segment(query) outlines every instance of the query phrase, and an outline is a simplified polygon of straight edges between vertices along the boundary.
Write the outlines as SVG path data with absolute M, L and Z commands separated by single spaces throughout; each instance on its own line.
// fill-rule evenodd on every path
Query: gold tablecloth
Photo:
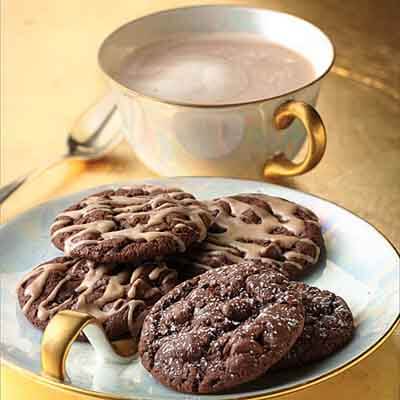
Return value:
M 327 198 L 351 210 L 375 225 L 399 248 L 400 244 L 400 88 L 399 29 L 400 9 L 396 0 L 373 2 L 354 1 L 345 3 L 331 0 L 276 0 L 235 1 L 229 3 L 257 5 L 289 12 L 312 21 L 330 34 L 337 46 L 337 60 L 333 71 L 324 82 L 318 107 L 328 129 L 328 148 L 322 163 L 312 172 L 304 176 L 284 181 L 279 183 Z M 97 66 L 97 49 L 103 38 L 116 27 L 136 17 L 166 8 L 205 3 L 201 1 L 165 0 L 140 1 L 124 0 L 75 0 L 63 1 L 41 0 L 3 0 L 1 4 L 2 56 L 1 185 L 62 153 L 67 132 L 77 115 L 107 89 Z M 88 163 L 76 162 L 64 163 L 26 185 L 1 208 L 1 222 L 5 222 L 22 211 L 44 201 L 88 187 L 106 183 L 155 176 L 152 172 L 139 162 L 126 144 L 122 143 L 106 159 Z M 343 399 L 358 398 L 365 400 L 397 400 L 400 396 L 400 330 L 396 331 L 381 348 L 357 365 L 336 377 L 300 392 L 282 397 L 283 400 Z M 1 369 L 1 400 L 38 399 L 74 399 L 82 396 L 46 388 L 2 364 Z

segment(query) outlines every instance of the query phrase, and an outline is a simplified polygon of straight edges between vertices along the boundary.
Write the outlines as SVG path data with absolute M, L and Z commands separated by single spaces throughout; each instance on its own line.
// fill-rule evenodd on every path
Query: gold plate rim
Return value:
M 318 384 L 336 376 L 358 364 L 363 360 L 369 356 L 385 343 L 395 330 L 400 324 L 400 316 L 398 316 L 392 325 L 384 335 L 368 349 L 366 350 L 356 358 L 328 373 L 324 375 L 304 383 L 299 384 L 287 389 L 275 391 L 264 395 L 246 396 L 236 398 L 236 400 L 244 399 L 253 400 L 265 400 L 275 398 L 300 391 Z M 52 388 L 56 388 L 66 392 L 72 392 L 100 399 L 119 400 L 143 400 L 146 398 L 140 397 L 129 397 L 84 389 L 61 382 L 55 381 L 40 375 L 37 375 L 20 367 L 15 365 L 7 360 L 2 359 L 1 362 L 11 369 L 20 373 L 39 384 Z
M 358 364 L 379 349 L 390 337 L 397 328 L 400 327 L 400 312 L 386 332 L 373 344 L 362 353 L 355 358 L 349 361 L 343 365 L 319 377 L 283 390 L 277 390 L 264 395 L 244 396 L 234 399 L 237 400 L 267 400 L 275 398 L 300 391 L 316 385 L 336 376 Z M 96 399 L 113 400 L 146 400 L 142 397 L 128 397 L 115 394 L 100 392 L 84 389 L 51 379 L 34 373 L 24 369 L 1 357 L 0 364 L 4 364 L 11 369 L 44 386 L 60 389 L 64 392 L 71 392 L 85 395 Z M 363 221 L 378 232 L 388 243 L 400 259 L 400 252 L 381 230 L 357 214 L 333 201 L 329 200 L 317 195 L 302 191 L 301 192 L 331 204 L 344 210 Z M 244 179 L 232 177 L 218 178 L 221 179 L 226 179 L 260 183 L 260 181 L 248 179 Z M 213 178 L 208 176 L 191 177 L 187 176 L 186 175 L 178 178 L 188 178 L 192 179 L 201 178 Z M 280 187 L 281 185 L 269 182 L 265 182 L 271 185 Z M 299 190 L 288 187 L 283 187 L 290 190 L 299 191 Z M 95 189 L 93 188 L 85 188 L 84 190 Z M 165 179 L 167 180 L 175 177 L 170 177 Z M 15 218 L 8 222 L 10 224 Z

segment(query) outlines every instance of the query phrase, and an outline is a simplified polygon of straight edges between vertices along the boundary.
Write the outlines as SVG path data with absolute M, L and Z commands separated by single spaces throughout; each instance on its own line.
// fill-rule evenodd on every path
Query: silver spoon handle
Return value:
M 29 179 L 39 175 L 60 162 L 68 158 L 89 159 L 97 158 L 121 141 L 122 133 L 115 134 L 115 130 L 120 127 L 121 122 L 116 111 L 116 106 L 112 95 L 108 94 L 98 101 L 82 114 L 77 120 L 73 128 L 72 127 L 75 137 L 73 141 L 69 134 L 68 151 L 67 153 L 39 168 L 33 170 L 27 174 L 5 185 L 0 187 L 0 206 L 14 192 Z M 89 152 L 93 143 L 100 135 L 104 136 L 100 148 L 95 155 Z M 80 150 L 80 146 L 86 147 L 84 152 Z
M 27 174 L 18 178 L 11 182 L 7 184 L 0 187 L 0 205 L 13 193 L 23 184 L 29 179 L 39 175 L 48 169 L 52 167 L 65 160 L 69 156 L 63 155 L 56 159 L 37 169 L 33 170 Z
M 18 178 L 8 184 L 4 185 L 0 188 L 0 205 L 27 180 L 28 176 L 29 175 L 24 175 L 26 176 L 20 177 Z

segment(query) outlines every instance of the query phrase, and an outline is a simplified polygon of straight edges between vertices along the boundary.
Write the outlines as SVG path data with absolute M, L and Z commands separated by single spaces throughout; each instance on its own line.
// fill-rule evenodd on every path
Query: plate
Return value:
M 206 199 L 243 192 L 256 192 L 279 196 L 298 203 L 312 210 L 320 217 L 327 249 L 327 257 L 305 281 L 320 288 L 333 291 L 345 299 L 354 313 L 356 329 L 354 338 L 345 348 L 324 360 L 300 369 L 270 374 L 228 393 L 197 396 L 177 393 L 158 384 L 144 369 L 137 359 L 127 365 L 112 365 L 106 362 L 97 362 L 91 345 L 84 343 L 74 343 L 69 354 L 67 365 L 68 382 L 64 383 L 54 381 L 40 375 L 40 342 L 42 333 L 30 325 L 18 307 L 15 288 L 20 278 L 35 265 L 61 253 L 50 244 L 49 228 L 57 213 L 84 196 L 119 184 L 98 187 L 68 196 L 42 205 L 27 212 L 0 228 L 1 327 L 1 351 L 3 362 L 28 374 L 45 384 L 60 386 L 66 389 L 104 398 L 155 399 L 210 399 L 219 400 L 247 398 L 263 399 L 301 389 L 331 377 L 359 362 L 384 342 L 399 322 L 399 303 L 400 259 L 394 248 L 376 229 L 363 220 L 342 208 L 327 201 L 298 191 L 267 183 L 234 179 L 214 178 L 169 178 L 156 180 L 137 181 L 133 183 L 152 183 L 180 187 L 202 199 Z

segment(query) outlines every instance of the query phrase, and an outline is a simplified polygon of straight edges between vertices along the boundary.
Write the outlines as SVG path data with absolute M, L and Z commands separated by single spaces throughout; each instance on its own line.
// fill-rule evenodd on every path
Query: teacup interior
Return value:
M 303 57 L 312 66 L 313 74 L 306 77 L 292 90 L 301 88 L 318 79 L 328 71 L 334 59 L 334 51 L 332 43 L 326 35 L 315 26 L 299 18 L 286 14 L 269 10 L 253 8 L 230 6 L 199 6 L 166 11 L 146 16 L 122 26 L 108 37 L 100 48 L 99 61 L 104 72 L 121 85 L 133 89 L 126 82 L 122 72 L 127 59 L 134 53 L 138 55 L 138 49 L 142 49 L 152 43 L 174 37 L 184 37 L 189 35 L 201 37 L 212 37 L 216 35 L 252 35 L 259 38 L 287 49 Z M 248 100 L 261 100 L 260 95 L 252 96 Z M 135 92 L 147 95 L 139 88 L 133 88 Z M 267 91 L 263 97 L 264 101 L 270 97 Z M 170 100 L 167 96 L 161 96 L 161 100 Z M 151 93 L 150 97 L 157 98 L 157 94 Z M 280 94 L 285 94 L 292 91 L 288 89 Z M 185 102 L 191 103 L 191 99 L 187 98 Z

